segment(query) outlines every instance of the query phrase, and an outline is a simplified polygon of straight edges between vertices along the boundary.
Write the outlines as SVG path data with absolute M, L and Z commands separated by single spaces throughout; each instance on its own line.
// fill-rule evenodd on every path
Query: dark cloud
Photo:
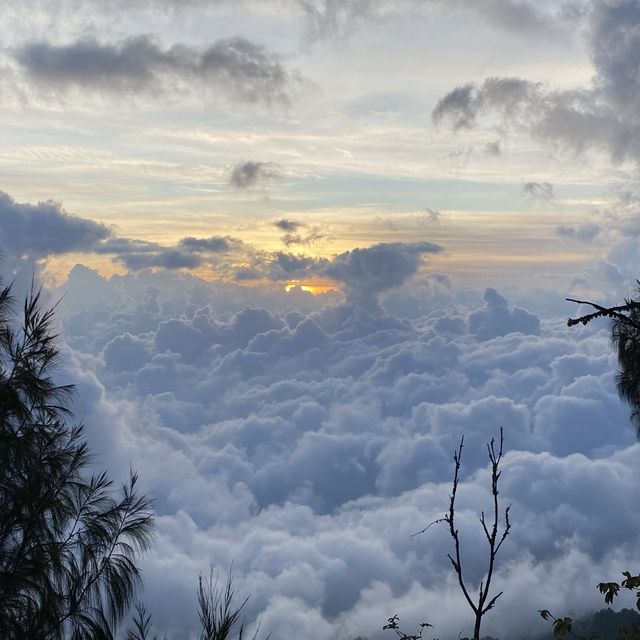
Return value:
M 347 293 L 352 298 L 366 302 L 375 302 L 376 295 L 386 290 L 400 286 L 416 273 L 421 265 L 424 255 L 443 252 L 442 247 L 426 242 L 417 242 L 413 243 L 382 243 L 365 248 L 357 248 L 339 255 L 327 266 L 325 273 L 337 281 L 345 285 Z
M 247 161 L 239 163 L 232 167 L 229 177 L 229 184 L 236 189 L 242 190 L 254 188 L 283 177 L 283 171 L 279 164 L 271 162 L 261 162 Z
M 296 232 L 301 225 L 298 221 L 283 218 L 273 222 L 273 225 L 282 230 L 288 232 Z
M 595 74 L 591 85 L 583 88 L 560 90 L 551 90 L 540 84 L 517 78 L 490 78 L 480 84 L 470 83 L 453 89 L 438 102 L 432 114 L 436 123 L 446 121 L 456 130 L 474 127 L 482 114 L 496 114 L 501 117 L 500 129 L 512 127 L 526 130 L 535 137 L 563 148 L 579 152 L 592 148 L 607 151 L 614 162 L 640 159 L 640 119 L 636 107 L 640 94 L 640 81 L 637 71 L 640 61 L 640 6 L 637 0 L 614 0 L 610 2 L 594 2 L 589 15 L 586 33 Z
M 142 240 L 138 240 L 120 237 L 110 239 L 94 247 L 95 252 L 102 254 L 112 255 L 114 259 L 134 271 L 150 268 L 178 269 L 183 268 L 195 268 L 201 265 L 203 261 L 200 256 L 182 248 L 169 247 L 156 243 Z
M 241 248 L 243 244 L 241 240 L 227 236 L 213 236 L 208 238 L 204 238 L 186 237 L 180 240 L 179 245 L 181 248 L 189 251 L 214 253 L 226 253 Z
M 49 201 L 36 204 L 18 203 L 8 194 L 0 192 L 0 247 L 5 255 L 16 257 L 44 258 L 52 254 L 91 251 L 100 241 L 110 237 L 113 232 L 106 225 L 72 215 L 64 210 L 60 204 Z
M 288 247 L 294 245 L 298 245 L 309 246 L 325 238 L 326 236 L 319 227 L 313 227 L 303 234 L 301 233 L 287 233 L 281 237 L 281 242 Z
M 65 45 L 54 45 L 46 42 L 28 43 L 15 52 L 16 59 L 32 82 L 39 86 L 56 90 L 77 89 L 83 91 L 96 91 L 104 94 L 149 95 L 163 95 L 174 98 L 186 93 L 209 97 L 222 95 L 243 102 L 263 102 L 268 103 L 287 102 L 294 79 L 277 56 L 258 45 L 242 38 L 220 40 L 207 48 L 201 48 L 180 44 L 165 49 L 149 34 L 128 38 L 113 44 L 86 39 Z
M 199 256 L 177 250 L 168 249 L 157 252 L 131 253 L 122 253 L 115 258 L 126 266 L 126 267 L 135 271 L 143 269 L 152 268 L 178 269 L 183 268 L 196 268 L 202 264 L 202 260 Z
M 267 265 L 268 275 L 269 279 L 278 281 L 296 279 L 317 275 L 329 263 L 326 259 L 297 255 L 278 251 L 273 253 L 269 258 Z

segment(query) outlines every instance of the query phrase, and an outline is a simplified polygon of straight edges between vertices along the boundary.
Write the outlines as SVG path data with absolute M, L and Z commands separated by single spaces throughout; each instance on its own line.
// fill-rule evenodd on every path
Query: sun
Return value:
M 338 288 L 333 283 L 323 282 L 313 282 L 313 283 L 297 281 L 288 281 L 285 286 L 285 291 L 289 292 L 296 288 L 298 288 L 304 292 L 308 292 L 314 295 L 319 295 L 331 290 L 335 290 Z

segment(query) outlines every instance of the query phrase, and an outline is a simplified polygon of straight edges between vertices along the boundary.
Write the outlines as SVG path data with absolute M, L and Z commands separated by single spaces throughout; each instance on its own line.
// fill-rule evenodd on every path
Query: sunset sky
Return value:
M 614 131 L 592 132 L 585 118 L 608 118 L 617 98 L 607 88 L 615 63 L 594 57 L 596 27 L 589 27 L 587 3 L 488 1 L 326 1 L 225 2 L 221 1 L 50 2 L 30 0 L 1 7 L 6 34 L 0 61 L 4 131 L 0 159 L 6 192 L 20 204 L 53 200 L 71 214 L 110 226 L 110 237 L 176 246 L 184 236 L 240 238 L 246 246 L 233 256 L 201 256 L 200 272 L 206 277 L 234 279 L 234 267 L 251 265 L 251 250 L 330 258 L 351 248 L 383 242 L 426 240 L 445 249 L 430 269 L 490 282 L 513 277 L 541 286 L 567 286 L 567 277 L 615 242 L 620 232 L 616 213 L 629 180 L 634 151 L 617 152 Z M 84 261 L 107 274 L 123 268 L 123 255 L 86 243 Z M 77 256 L 58 255 L 50 270 L 62 276 Z M 289 234 L 274 223 L 284 218 L 293 224 Z
M 98 461 L 119 479 L 134 465 L 157 504 L 159 536 L 145 565 L 145 598 L 159 630 L 178 640 L 190 638 L 196 625 L 193 596 L 198 573 L 233 564 L 239 592 L 249 594 L 248 621 L 280 638 L 380 640 L 385 619 L 397 612 L 409 624 L 428 619 L 442 638 L 457 636 L 470 619 L 446 558 L 450 543 L 444 530 L 414 542 L 408 537 L 447 509 L 452 452 L 463 433 L 469 442 L 460 514 L 472 580 L 482 578 L 476 514 L 488 498 L 485 442 L 505 427 L 505 499 L 513 502 L 514 529 L 496 580 L 505 594 L 487 620 L 486 632 L 505 640 L 539 624 L 537 609 L 554 607 L 558 614 L 579 614 L 603 604 L 593 585 L 630 567 L 640 544 L 640 449 L 615 386 L 616 363 L 605 322 L 568 330 L 565 318 L 580 311 L 564 298 L 582 296 L 613 304 L 630 295 L 640 274 L 640 0 L 10 0 L 0 4 L 3 39 L 0 49 L 0 272 L 20 290 L 35 272 L 58 307 L 66 360 L 63 376 L 78 387 L 76 409 Z

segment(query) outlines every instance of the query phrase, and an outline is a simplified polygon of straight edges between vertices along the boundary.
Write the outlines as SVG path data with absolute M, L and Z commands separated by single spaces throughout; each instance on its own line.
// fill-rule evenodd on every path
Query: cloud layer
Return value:
M 347 297 L 326 303 L 302 292 L 260 294 L 260 290 L 207 284 L 188 275 L 164 271 L 104 279 L 79 266 L 72 272 L 60 311 L 71 356 L 67 376 L 79 385 L 76 411 L 83 416 L 100 463 L 123 475 L 133 461 L 158 502 L 159 540 L 145 567 L 147 601 L 160 628 L 181 639 L 197 624 L 192 614 L 195 576 L 212 562 L 224 571 L 233 560 L 239 593 L 252 594 L 247 613 L 275 637 L 303 636 L 317 640 L 335 636 L 382 638 L 381 625 L 396 612 L 408 627 L 427 618 L 442 637 L 455 636 L 471 622 L 446 558 L 450 543 L 445 531 L 436 528 L 414 541 L 409 536 L 445 512 L 450 488 L 451 454 L 463 433 L 466 441 L 459 515 L 470 580 L 481 579 L 478 510 L 490 503 L 485 443 L 504 426 L 507 446 L 501 497 L 512 504 L 513 529 L 495 580 L 505 594 L 486 623 L 485 633 L 504 637 L 535 629 L 538 607 L 578 613 L 599 604 L 596 580 L 617 576 L 637 544 L 637 468 L 640 452 L 615 389 L 615 364 L 604 327 L 569 330 L 562 319 L 542 319 L 531 309 L 517 308 L 495 289 L 487 289 L 480 304 L 467 292 L 422 296 L 427 309 L 411 320 L 392 313 L 404 297 L 406 307 L 412 291 L 396 289 L 417 271 L 421 254 L 437 251 L 431 244 L 408 245 L 383 245 L 344 253 L 326 267 L 347 286 Z M 378 299 L 376 304 L 350 292 L 364 290 Z

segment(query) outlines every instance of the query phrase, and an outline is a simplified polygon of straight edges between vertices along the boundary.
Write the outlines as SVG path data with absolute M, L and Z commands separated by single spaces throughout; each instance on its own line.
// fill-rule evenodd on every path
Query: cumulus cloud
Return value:
M 480 340 L 487 340 L 514 332 L 536 335 L 540 334 L 540 322 L 537 316 L 517 307 L 510 309 L 507 300 L 492 288 L 486 288 L 484 295 L 485 307 L 470 314 L 468 320 L 470 332 Z
M 51 201 L 35 204 L 19 203 L 6 193 L 0 192 L 0 246 L 4 255 L 18 258 L 27 257 L 39 259 L 55 254 L 90 251 L 102 240 L 109 238 L 113 232 L 106 225 L 75 216 L 67 212 L 57 203 Z
M 246 161 L 237 164 L 232 167 L 229 176 L 229 184 L 234 188 L 240 190 L 256 188 L 264 185 L 283 176 L 283 171 L 279 164 L 271 162 L 264 162 Z
M 150 35 L 140 35 L 112 43 L 102 43 L 92 39 L 85 39 L 63 45 L 56 45 L 46 42 L 34 42 L 23 45 L 15 51 L 15 58 L 30 82 L 44 89 L 63 92 L 72 89 L 82 92 L 91 91 L 107 95 L 147 95 L 180 98 L 182 94 L 211 96 L 213 92 L 241 102 L 287 103 L 295 78 L 277 56 L 261 46 L 242 38 L 221 39 L 205 49 L 183 44 L 177 44 L 165 49 Z
M 326 269 L 326 274 L 339 282 L 344 284 L 348 295 L 363 302 L 375 302 L 377 294 L 403 284 L 419 270 L 424 254 L 435 254 L 443 251 L 442 247 L 428 242 L 417 242 L 413 243 L 382 243 L 366 248 L 357 248 L 338 255 Z
M 238 593 L 252 594 L 246 613 L 275 637 L 287 637 L 293 627 L 315 640 L 337 635 L 383 638 L 380 628 L 388 615 L 398 612 L 408 628 L 428 613 L 440 636 L 456 636 L 471 623 L 446 557 L 451 545 L 445 530 L 434 528 L 416 541 L 408 537 L 447 510 L 452 453 L 462 433 L 466 438 L 458 517 L 471 580 L 481 580 L 478 510 L 490 505 L 485 442 L 504 425 L 508 452 L 504 462 L 501 496 L 512 505 L 513 528 L 496 575 L 496 588 L 506 592 L 486 622 L 486 634 L 516 636 L 535 627 L 538 608 L 551 606 L 544 596 L 552 591 L 555 609 L 579 613 L 601 602 L 593 584 L 618 573 L 637 546 L 638 447 L 615 388 L 615 366 L 606 331 L 591 327 L 569 330 L 563 320 L 544 320 L 512 305 L 493 289 L 485 292 L 483 306 L 426 296 L 425 311 L 412 321 L 377 310 L 374 314 L 352 299 L 303 312 L 287 297 L 264 296 L 271 308 L 228 308 L 236 292 L 183 275 L 166 273 L 121 276 L 102 283 L 113 288 L 110 297 L 88 307 L 83 296 L 66 295 L 61 304 L 66 338 L 76 346 L 66 374 L 79 385 L 77 411 L 83 415 L 97 460 L 126 475 L 131 460 L 155 497 L 159 516 L 159 538 L 145 565 L 145 598 L 159 629 L 186 634 L 197 626 L 191 607 L 195 576 L 212 562 L 224 570 L 233 560 Z M 420 255 L 419 247 L 390 247 L 359 251 L 333 261 L 349 274 L 349 285 L 392 292 L 397 301 L 401 290 L 385 288 L 418 269 L 396 254 Z M 73 278 L 87 279 L 97 289 L 96 275 L 81 270 Z M 384 280 L 373 265 L 390 268 L 395 275 Z M 284 270 L 305 267 L 282 258 Z

